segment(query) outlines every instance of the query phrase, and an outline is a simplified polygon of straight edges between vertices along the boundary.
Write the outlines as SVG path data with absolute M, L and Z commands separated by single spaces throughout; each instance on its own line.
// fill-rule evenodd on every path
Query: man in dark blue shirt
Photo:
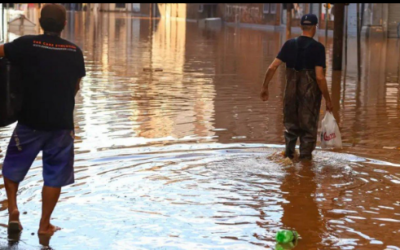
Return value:
M 287 41 L 282 48 L 277 57 L 268 68 L 263 85 L 261 96 L 262 101 L 267 101 L 269 96 L 268 85 L 274 74 L 282 62 L 286 63 L 286 79 L 287 81 L 284 100 L 284 113 L 285 141 L 286 145 L 285 156 L 290 158 L 294 157 L 295 148 L 298 138 L 300 138 L 300 159 L 304 159 L 308 160 L 312 158 L 312 153 L 316 145 L 319 116 L 322 94 L 326 102 L 326 109 L 331 112 L 333 108 L 327 86 L 324 70 L 326 68 L 325 59 L 325 49 L 323 45 L 313 39 L 316 32 L 316 26 L 318 23 L 318 18 L 313 14 L 308 14 L 303 16 L 301 20 L 302 36 Z
M 66 11 L 63 6 L 56 4 L 46 4 L 41 11 L 40 24 L 44 31 L 44 35 L 28 36 L 23 36 L 11 42 L 0 46 L 0 57 L 6 57 L 11 63 L 19 68 L 22 75 L 22 85 L 23 93 L 22 108 L 18 118 L 18 123 L 11 138 L 3 165 L 2 172 L 8 199 L 9 221 L 9 232 L 14 233 L 22 230 L 17 203 L 17 193 L 19 184 L 24 178 L 39 152 L 43 150 L 43 171 L 44 185 L 42 195 L 42 215 L 38 232 L 40 234 L 51 235 L 60 228 L 50 224 L 50 217 L 58 201 L 62 187 L 74 183 L 74 131 L 73 114 L 75 103 L 75 96 L 78 90 L 81 78 L 85 76 L 84 58 L 81 50 L 76 45 L 61 38 L 60 35 L 66 24 Z

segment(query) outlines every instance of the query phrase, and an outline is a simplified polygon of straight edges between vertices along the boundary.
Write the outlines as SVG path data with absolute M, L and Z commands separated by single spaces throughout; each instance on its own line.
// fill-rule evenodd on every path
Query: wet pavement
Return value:
M 10 249 L 40 249 L 43 244 L 60 249 L 275 249 L 275 232 L 281 228 L 297 230 L 302 237 L 295 249 L 400 249 L 400 196 L 397 190 L 400 184 L 399 135 L 400 130 L 399 87 L 399 45 L 397 40 L 362 40 L 362 77 L 359 83 L 356 79 L 356 41 L 350 37 L 346 73 L 327 71 L 328 79 L 344 144 L 343 150 L 333 152 L 317 150 L 312 165 L 282 163 L 275 154 L 283 149 L 282 100 L 284 89 L 284 66 L 279 69 L 271 84 L 270 99 L 266 104 L 259 100 L 259 91 L 266 70 L 285 41 L 285 34 L 230 27 L 213 30 L 199 29 L 196 23 L 139 18 L 128 14 L 68 12 L 68 23 L 63 36 L 80 46 L 84 52 L 87 72 L 76 100 L 75 124 L 76 140 L 76 183 L 63 189 L 61 198 L 53 215 L 55 224 L 64 228 L 50 239 L 39 239 L 36 233 L 41 210 L 42 164 L 39 156 L 19 191 L 21 219 L 25 229 L 20 238 Z M 4 190 L 0 192 L 1 208 L 0 245 L 7 249 L 8 242 L 6 233 L 7 203 Z M 2 162 L 13 125 L 0 130 L 0 158 Z M 329 37 L 327 47 L 328 68 L 331 64 L 332 41 Z

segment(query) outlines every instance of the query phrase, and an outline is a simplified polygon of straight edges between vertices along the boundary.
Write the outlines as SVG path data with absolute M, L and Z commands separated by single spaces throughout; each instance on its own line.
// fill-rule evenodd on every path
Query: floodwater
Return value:
M 36 233 L 40 217 L 42 176 L 40 156 L 34 163 L 19 192 L 21 220 L 25 228 L 19 241 L 7 240 L 6 227 L 8 213 L 4 188 L 0 193 L 0 246 L 13 249 L 39 249 L 47 246 L 60 249 L 275 249 L 275 232 L 280 229 L 295 229 L 302 237 L 294 249 L 400 249 L 400 186 L 399 134 L 400 130 L 399 47 L 396 40 L 381 41 L 372 39 L 362 41 L 362 77 L 360 83 L 356 79 L 356 41 L 349 37 L 348 60 L 345 78 L 342 72 L 326 72 L 336 109 L 335 114 L 341 128 L 344 148 L 337 152 L 317 150 L 313 163 L 288 165 L 280 161 L 275 154 L 283 149 L 282 100 L 284 89 L 284 66 L 279 69 L 271 85 L 269 103 L 260 102 L 258 95 L 265 71 L 285 41 L 285 34 L 229 27 L 207 31 L 190 22 L 146 19 L 125 14 L 68 12 L 68 24 L 63 36 L 79 45 L 84 52 L 87 72 L 76 100 L 75 124 L 76 140 L 76 183 L 63 189 L 61 198 L 53 215 L 54 223 L 63 228 L 51 238 L 39 239 Z M 0 129 L 0 163 L 3 158 L 14 125 Z M 330 37 L 327 42 L 328 67 L 331 65 L 332 42 Z

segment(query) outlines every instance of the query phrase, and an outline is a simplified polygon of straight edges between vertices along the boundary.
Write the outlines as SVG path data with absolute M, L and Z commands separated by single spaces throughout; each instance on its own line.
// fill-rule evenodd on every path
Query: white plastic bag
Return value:
M 333 115 L 331 112 L 326 112 L 324 119 L 322 120 L 321 131 L 321 148 L 342 148 L 342 144 L 341 135 L 339 128 Z

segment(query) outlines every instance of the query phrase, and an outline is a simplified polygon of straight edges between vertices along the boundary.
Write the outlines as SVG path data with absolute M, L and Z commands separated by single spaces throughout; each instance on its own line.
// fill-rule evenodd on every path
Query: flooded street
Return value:
M 64 188 L 53 216 L 55 224 L 63 228 L 50 239 L 39 239 L 36 233 L 41 212 L 42 160 L 38 157 L 20 188 L 18 196 L 24 230 L 19 241 L 10 249 L 41 249 L 42 245 L 60 249 L 275 249 L 275 233 L 281 229 L 293 229 L 299 232 L 301 239 L 295 249 L 400 249 L 400 140 L 399 45 L 397 39 L 380 40 L 362 40 L 362 79 L 358 84 L 356 74 L 356 38 L 349 37 L 347 73 L 331 71 L 332 37 L 326 46 L 329 85 L 344 145 L 344 149 L 335 152 L 316 150 L 313 163 L 308 165 L 298 163 L 293 166 L 281 163 L 274 155 L 284 148 L 282 101 L 285 84 L 285 68 L 281 67 L 271 83 L 270 100 L 266 103 L 260 102 L 259 93 L 265 72 L 285 41 L 285 33 L 225 27 L 219 30 L 199 29 L 196 23 L 179 21 L 155 20 L 118 13 L 102 13 L 68 12 L 68 23 L 62 36 L 80 46 L 84 53 L 87 75 L 76 98 L 75 123 L 75 184 Z M 8 217 L 6 195 L 1 178 L 0 206 L 0 249 L 8 249 L 7 230 L 6 226 Z M 3 161 L 10 136 L 15 125 L 0 129 L 0 166 Z M 319 41 L 325 44 L 325 38 L 320 36 Z

